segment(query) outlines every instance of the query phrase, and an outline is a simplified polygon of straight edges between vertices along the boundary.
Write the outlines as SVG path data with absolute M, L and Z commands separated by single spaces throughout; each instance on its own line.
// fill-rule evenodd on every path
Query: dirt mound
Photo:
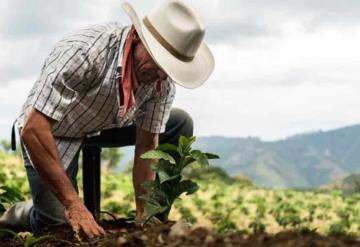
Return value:
M 265 233 L 259 233 L 250 235 L 239 232 L 230 233 L 219 235 L 203 227 L 191 228 L 182 223 L 168 222 L 169 223 L 141 228 L 135 227 L 132 223 L 123 219 L 113 221 L 104 221 L 100 224 L 106 229 L 107 234 L 105 237 L 88 241 L 79 242 L 74 238 L 70 228 L 65 226 L 43 232 L 40 236 L 49 235 L 44 240 L 39 242 L 36 246 L 114 246 L 154 247 L 156 246 L 183 247 L 197 247 L 201 246 L 218 247 L 228 246 L 245 247 L 306 247 L 310 246 L 315 247 L 331 247 L 354 246 L 360 246 L 360 240 L 350 236 L 338 235 L 340 236 L 323 236 L 313 232 L 282 232 L 274 235 Z M 23 246 L 24 242 L 19 239 L 7 237 L 1 240 L 0 246 Z

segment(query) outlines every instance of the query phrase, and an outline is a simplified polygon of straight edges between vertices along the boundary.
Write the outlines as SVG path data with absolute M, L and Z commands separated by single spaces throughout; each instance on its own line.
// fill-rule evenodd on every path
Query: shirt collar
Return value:
M 118 64 L 117 67 L 122 67 L 122 62 L 124 47 L 125 42 L 129 32 L 131 28 L 131 24 L 130 26 L 125 27 L 125 29 L 122 35 L 121 40 L 120 47 L 120 51 L 118 60 Z

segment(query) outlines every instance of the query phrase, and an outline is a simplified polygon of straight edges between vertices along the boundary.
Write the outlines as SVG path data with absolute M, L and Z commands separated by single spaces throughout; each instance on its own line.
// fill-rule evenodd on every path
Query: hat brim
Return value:
M 193 60 L 186 62 L 178 59 L 169 52 L 159 43 L 142 23 L 133 7 L 128 3 L 124 2 L 122 7 L 131 20 L 143 44 L 156 63 L 166 72 L 168 76 L 178 84 L 186 88 L 192 89 L 201 86 L 208 78 L 211 74 L 214 68 L 214 58 L 210 50 L 206 44 L 202 42 Z

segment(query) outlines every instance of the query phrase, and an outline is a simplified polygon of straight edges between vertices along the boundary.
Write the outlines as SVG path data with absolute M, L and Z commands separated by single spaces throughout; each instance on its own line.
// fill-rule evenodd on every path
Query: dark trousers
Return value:
M 193 135 L 193 122 L 190 116 L 183 110 L 174 107 L 171 111 L 169 119 L 166 125 L 166 129 L 164 133 L 160 134 L 159 139 L 159 144 L 168 143 L 177 145 L 180 135 L 188 136 L 188 137 Z M 85 146 L 112 147 L 120 147 L 134 145 L 136 138 L 136 127 L 133 125 L 122 128 L 118 128 L 101 131 L 101 135 L 88 138 L 85 142 Z

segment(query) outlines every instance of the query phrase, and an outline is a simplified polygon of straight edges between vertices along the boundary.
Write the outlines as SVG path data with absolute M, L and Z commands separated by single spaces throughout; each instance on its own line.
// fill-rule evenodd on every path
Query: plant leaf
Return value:
M 205 154 L 201 154 L 196 161 L 202 166 L 208 166 L 209 164 L 209 162 Z
M 150 194 L 146 195 L 145 196 L 145 201 L 151 204 L 157 204 L 155 205 L 165 206 L 169 205 L 168 195 L 163 191 L 161 190 L 162 189 L 157 187 L 153 189 Z
M 4 228 L 0 228 L 0 239 L 9 234 L 10 235 L 11 235 L 15 238 L 21 241 L 22 241 L 22 240 L 17 233 L 9 229 Z
M 32 245 L 36 238 L 32 235 L 27 235 L 24 243 L 24 247 L 30 247 Z
M 181 173 L 184 168 L 188 165 L 194 162 L 195 160 L 192 156 L 188 155 L 181 159 L 181 160 L 178 166 L 176 166 L 174 174 L 175 173 Z
M 164 183 L 163 182 L 168 180 L 171 176 L 170 176 L 164 171 L 158 171 L 159 181 L 160 179 L 160 184 Z
M 153 180 L 147 180 L 149 181 L 145 181 L 143 184 L 143 186 L 148 192 L 154 189 L 157 185 L 157 181 Z
M 157 189 L 155 189 L 152 193 L 147 196 L 142 198 L 146 201 L 144 208 L 144 212 L 147 219 L 147 220 L 151 218 L 153 216 L 159 213 L 161 213 L 168 209 L 170 206 L 167 199 L 167 195 L 162 192 L 161 190 Z
M 160 184 L 164 183 L 164 182 L 173 180 L 179 177 L 180 175 L 181 174 L 177 174 L 173 176 L 169 176 L 166 172 L 163 171 L 159 171 L 158 173 L 160 182 Z
M 188 154 L 190 152 L 192 143 L 194 143 L 196 139 L 196 137 L 194 136 L 188 138 L 184 136 L 180 136 L 179 140 L 178 151 L 179 153 L 183 155 L 183 156 Z
M 52 235 L 44 235 L 39 237 L 35 237 L 31 235 L 28 235 L 26 238 L 24 245 L 24 246 L 28 247 L 36 245 L 36 244 L 41 242 L 47 239 L 51 239 L 56 238 Z
M 186 195 L 189 195 L 195 193 L 199 188 L 199 186 L 194 182 L 190 180 L 184 180 L 179 183 L 179 184 L 175 189 L 174 187 L 173 194 L 173 198 L 175 198 L 179 196 L 183 193 L 186 192 Z
M 0 215 L 1 213 L 6 211 L 6 209 L 2 203 L 0 201 Z
M 199 188 L 199 186 L 194 182 L 190 180 L 185 180 L 181 182 L 180 185 L 183 189 L 184 193 L 185 191 L 187 196 L 188 195 L 195 193 Z
M 151 169 L 155 172 L 166 171 L 164 172 L 170 173 L 171 171 L 171 164 L 168 163 L 168 161 L 162 161 L 164 160 L 160 161 L 151 165 Z
M 153 217 L 158 214 L 160 214 L 164 212 L 169 209 L 169 206 L 161 206 L 148 203 L 146 203 L 144 207 L 145 220 L 145 224 Z
M 159 150 L 150 150 L 141 155 L 140 157 L 144 159 L 161 159 L 169 161 L 171 164 L 175 164 L 175 161 L 173 157 L 169 154 Z
M 209 164 L 206 154 L 201 152 L 202 151 L 196 150 L 192 150 L 191 152 L 191 156 L 202 166 L 208 166 Z
M 19 201 L 24 200 L 23 196 L 20 190 L 16 188 L 14 188 L 7 186 L 1 186 L 0 189 L 2 190 L 1 197 L 0 196 L 1 200 L 0 201 L 4 202 L 13 203 Z
M 155 150 L 164 151 L 162 152 L 170 151 L 177 152 L 177 146 L 172 144 L 166 143 L 158 146 L 157 146 Z
M 166 161 L 158 161 L 160 162 L 151 165 L 151 169 L 155 172 L 156 172 L 161 184 L 165 181 L 169 180 L 173 175 L 174 177 L 173 170 L 174 167 Z
M 207 159 L 219 159 L 220 157 L 218 155 L 210 153 L 203 153 L 206 155 Z

